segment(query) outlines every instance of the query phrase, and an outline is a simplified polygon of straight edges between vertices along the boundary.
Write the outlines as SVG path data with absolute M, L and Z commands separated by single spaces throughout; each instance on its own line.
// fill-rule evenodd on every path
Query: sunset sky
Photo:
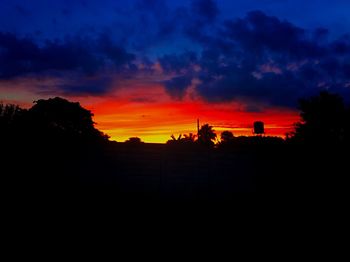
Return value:
M 210 123 L 218 133 L 224 130 L 230 130 L 236 135 L 251 135 L 253 121 L 260 120 L 265 122 L 267 135 L 283 136 L 293 128 L 293 123 L 299 120 L 297 105 L 298 99 L 316 94 L 322 89 L 341 94 L 346 100 L 350 100 L 350 0 L 234 0 L 131 0 L 127 1 L 109 0 L 0 0 L 0 101 L 30 107 L 34 100 L 58 96 L 74 101 L 78 101 L 93 112 L 97 128 L 111 136 L 112 140 L 123 141 L 136 135 L 146 142 L 166 142 L 172 134 L 196 133 L 197 118 L 203 124 Z

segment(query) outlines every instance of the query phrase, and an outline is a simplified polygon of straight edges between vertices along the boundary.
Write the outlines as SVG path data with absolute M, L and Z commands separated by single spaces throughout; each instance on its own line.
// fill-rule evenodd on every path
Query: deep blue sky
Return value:
M 151 0 L 142 1 L 138 0 L 130 0 L 126 1 L 116 0 L 58 0 L 54 1 L 42 0 L 0 0 L 0 30 L 14 32 L 22 34 L 34 34 L 54 37 L 58 37 L 70 33 L 70 34 L 92 29 L 101 30 L 112 27 L 118 24 L 127 24 L 136 20 L 140 13 L 134 10 L 143 7 L 149 6 L 149 13 L 154 9 L 161 9 L 165 7 L 169 13 L 177 8 L 183 6 L 188 8 L 191 4 L 191 0 L 163 0 L 159 1 Z M 350 1 L 346 0 L 239 0 L 216 0 L 219 11 L 219 19 L 230 19 L 242 17 L 248 12 L 254 10 L 261 10 L 269 15 L 273 15 L 282 19 L 286 19 L 299 26 L 310 29 L 317 27 L 325 27 L 329 29 L 336 35 L 346 33 L 350 31 L 350 18 L 349 14 L 350 6 Z
M 322 89 L 329 89 L 348 96 L 350 86 L 350 29 L 350 0 L 234 0 L 179 0 L 175 1 L 151 0 L 116 1 L 108 0 L 63 0 L 59 1 L 37 0 L 0 0 L 0 81 L 10 81 L 29 76 L 43 78 L 61 79 L 54 92 L 78 94 L 101 95 L 110 92 L 112 77 L 131 78 L 147 73 L 153 74 L 156 63 L 161 65 L 163 76 L 160 80 L 171 97 L 180 100 L 190 85 L 195 85 L 197 93 L 207 101 L 222 101 L 242 99 L 248 103 L 255 102 L 287 107 L 294 106 L 297 98 L 315 93 Z M 44 87 L 38 83 L 41 92 Z

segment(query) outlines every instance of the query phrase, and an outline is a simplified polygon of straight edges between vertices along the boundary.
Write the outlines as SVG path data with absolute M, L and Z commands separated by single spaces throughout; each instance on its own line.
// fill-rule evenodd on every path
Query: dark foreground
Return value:
M 145 144 L 129 145 L 122 143 L 113 143 L 86 145 L 55 143 L 50 142 L 38 145 L 34 143 L 15 145 L 2 144 L 1 157 L 1 174 L 3 182 L 33 190 L 50 188 L 63 189 L 70 188 L 93 192 L 108 191 L 121 199 L 132 199 L 191 200 L 228 200 L 240 193 L 253 193 L 257 192 L 270 193 L 293 193 L 332 192 L 341 190 L 346 187 L 344 183 L 347 172 L 347 158 L 340 147 L 303 147 L 284 144 L 268 145 L 259 144 L 223 149 L 211 149 L 194 147 L 188 148 L 174 147 L 158 144 Z

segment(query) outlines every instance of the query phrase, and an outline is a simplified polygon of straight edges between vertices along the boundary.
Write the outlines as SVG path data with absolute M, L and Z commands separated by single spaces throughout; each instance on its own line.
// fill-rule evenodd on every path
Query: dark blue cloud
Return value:
M 269 16 L 260 11 L 254 11 L 247 14 L 246 18 L 234 20 L 226 21 L 225 26 L 226 30 L 225 32 L 226 36 L 237 42 L 245 48 L 249 49 L 257 54 L 261 54 L 266 49 L 272 52 L 279 52 L 292 57 L 290 58 L 303 58 L 307 57 L 316 58 L 325 55 L 326 50 L 315 41 L 309 38 L 307 32 L 303 29 L 294 25 L 289 22 L 280 20 L 277 17 Z M 327 31 L 322 31 L 323 36 L 327 35 Z M 320 30 L 318 29 L 315 34 L 320 34 Z
M 72 79 L 67 83 L 55 86 L 56 91 L 63 94 L 64 95 L 77 95 L 81 96 L 88 95 L 94 95 L 96 96 L 103 95 L 110 90 L 111 86 L 111 79 L 107 77 L 102 77 L 90 79 L 88 78 L 75 77 Z
M 96 72 L 106 64 L 107 60 L 111 60 L 118 67 L 132 62 L 135 58 L 133 54 L 128 53 L 125 49 L 113 44 L 112 40 L 106 35 L 99 36 L 97 40 L 93 39 L 76 37 L 72 38 L 68 38 L 63 41 L 46 41 L 44 45 L 40 45 L 30 38 L 19 38 L 15 35 L 11 33 L 0 33 L 0 78 L 11 78 L 24 75 L 30 73 L 39 73 L 51 70 L 80 70 L 88 74 Z
M 36 76 L 57 76 L 58 72 L 63 77 L 69 77 L 73 74 L 84 77 L 98 75 L 102 73 L 106 67 L 110 70 L 117 72 L 137 71 L 137 67 L 132 62 L 135 58 L 134 54 L 129 53 L 123 48 L 115 45 L 108 35 L 103 35 L 99 36 L 95 39 L 75 37 L 73 38 L 68 38 L 63 41 L 46 41 L 42 46 L 30 38 L 20 38 L 13 34 L 0 32 L 0 80 L 8 80 L 29 75 Z M 72 91 L 72 93 L 86 93 L 97 94 L 106 91 L 107 82 L 99 80 L 91 83 L 81 83 L 81 88 L 76 87 L 62 86 L 65 91 Z
M 165 87 L 167 92 L 175 99 L 182 99 L 185 93 L 186 89 L 190 86 L 192 81 L 192 77 L 190 76 L 178 76 L 180 77 L 175 77 L 169 80 L 164 82 Z
M 165 55 L 161 57 L 158 59 L 160 64 L 162 68 L 166 73 L 170 73 L 174 72 L 176 73 L 180 73 L 184 71 L 188 72 L 191 68 L 193 65 L 197 63 L 197 57 L 196 53 L 188 51 L 180 54 L 171 54 Z
M 298 99 L 302 97 L 317 93 L 322 88 L 335 89 L 345 95 L 348 93 L 350 80 L 349 75 L 349 65 L 346 61 L 350 59 L 350 39 L 345 36 L 335 40 L 329 40 L 329 30 L 321 28 L 312 31 L 298 27 L 289 22 L 273 16 L 269 16 L 260 11 L 248 12 L 245 18 L 241 19 L 226 20 L 218 30 L 211 32 L 207 39 L 201 38 L 203 50 L 195 62 L 200 70 L 196 72 L 191 71 L 192 77 L 198 78 L 201 83 L 196 86 L 197 92 L 208 101 L 219 101 L 242 100 L 249 102 L 257 102 L 277 106 L 295 107 Z M 183 67 L 188 67 L 186 57 L 176 56 L 163 56 L 160 61 L 164 68 L 174 68 L 176 73 L 180 73 Z M 178 88 L 182 95 L 185 91 L 186 83 L 182 86 L 180 81 L 172 87 L 171 92 L 175 92 L 173 88 Z M 189 71 L 183 70 L 185 76 Z M 165 89 L 169 91 L 168 85 Z
M 98 39 L 97 48 L 96 52 L 100 52 L 103 54 L 115 64 L 115 66 L 120 67 L 126 64 L 130 63 L 135 59 L 135 55 L 127 52 L 124 48 L 119 46 L 114 43 L 113 42 L 109 35 L 105 34 L 102 34 Z
M 46 75 L 65 77 L 70 79 L 67 84 L 58 87 L 62 92 L 100 94 L 109 91 L 111 81 L 109 74 L 131 78 L 141 70 L 145 74 L 154 74 L 155 62 L 159 62 L 167 81 L 163 81 L 164 87 L 170 96 L 180 100 L 192 82 L 198 94 L 208 101 L 224 101 L 242 99 L 253 103 L 283 106 L 294 106 L 298 98 L 318 91 L 322 88 L 337 90 L 344 95 L 348 94 L 350 79 L 350 35 L 343 35 L 339 37 L 340 33 L 350 32 L 350 23 L 344 17 L 346 7 L 350 7 L 349 1 L 339 0 L 336 4 L 321 0 L 300 1 L 288 1 L 282 5 L 280 1 L 242 0 L 233 1 L 217 0 L 180 0 L 176 1 L 150 0 L 115 1 L 107 0 L 102 4 L 96 0 L 72 1 L 54 1 L 34 0 L 29 3 L 15 0 L 3 0 L 0 4 L 0 15 L 3 21 L 0 25 L 0 32 L 0 79 L 12 79 L 28 75 L 37 76 Z M 313 19 L 315 26 L 308 27 Z M 300 12 L 302 7 L 309 12 Z
M 335 41 L 331 44 L 331 50 L 337 55 L 348 55 L 350 52 L 350 35 L 346 35 L 342 37 L 342 38 Z
M 245 68 L 233 67 L 226 74 L 222 73 L 209 79 L 207 75 L 200 78 L 202 83 L 197 86 L 197 90 L 206 100 L 216 102 L 238 100 L 236 101 L 257 102 L 270 105 L 285 106 L 295 106 L 295 103 L 299 97 L 303 97 L 307 91 L 303 82 L 294 75 L 290 73 L 286 73 L 282 75 L 271 73 L 266 73 L 262 78 L 258 79 L 253 76 L 250 71 Z

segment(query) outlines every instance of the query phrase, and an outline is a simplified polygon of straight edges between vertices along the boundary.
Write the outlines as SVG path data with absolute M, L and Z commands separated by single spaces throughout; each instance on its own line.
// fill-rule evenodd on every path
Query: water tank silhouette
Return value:
M 254 134 L 260 135 L 265 133 L 264 130 L 264 123 L 261 121 L 258 121 L 254 122 Z

